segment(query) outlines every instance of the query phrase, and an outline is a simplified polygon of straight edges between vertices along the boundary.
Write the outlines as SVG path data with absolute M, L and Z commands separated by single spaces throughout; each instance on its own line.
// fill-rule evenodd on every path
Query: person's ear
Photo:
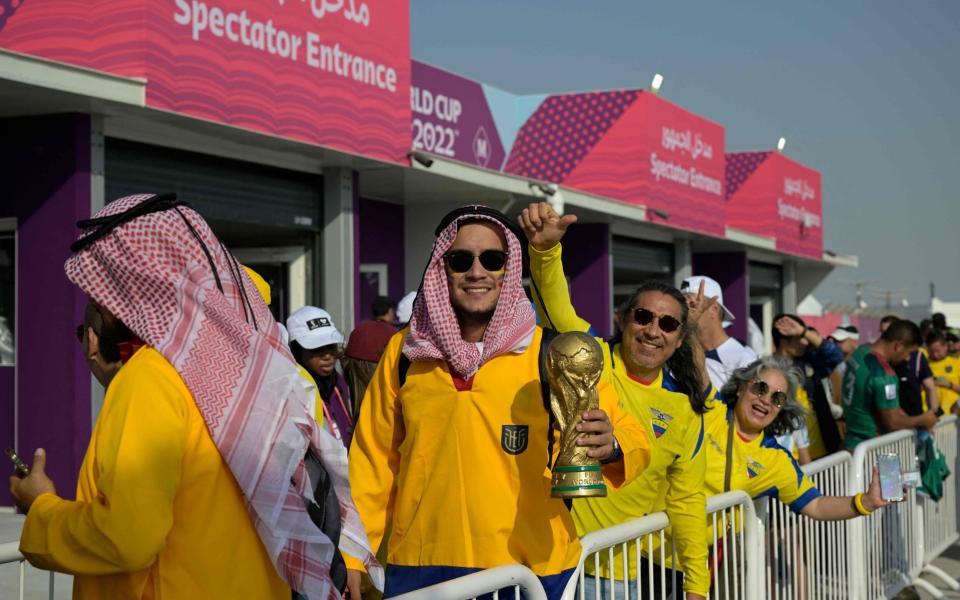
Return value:
M 99 356 L 99 337 L 92 327 L 86 326 L 85 342 L 86 342 L 84 350 L 88 359 L 94 359 Z

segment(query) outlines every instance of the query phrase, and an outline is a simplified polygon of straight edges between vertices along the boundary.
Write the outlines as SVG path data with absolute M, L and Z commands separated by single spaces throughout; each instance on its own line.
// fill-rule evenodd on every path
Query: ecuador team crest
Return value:
M 672 421 L 674 417 L 652 407 L 650 409 L 652 414 L 651 423 L 656 438 L 660 438 L 665 433 L 669 426 L 670 421 Z
M 513 455 L 517 455 L 525 451 L 528 445 L 528 425 L 502 425 L 501 442 L 502 449 L 508 454 Z
M 748 458 L 747 463 L 747 472 L 749 478 L 753 478 L 759 475 L 764 468 L 764 466 L 757 461 L 751 458 Z

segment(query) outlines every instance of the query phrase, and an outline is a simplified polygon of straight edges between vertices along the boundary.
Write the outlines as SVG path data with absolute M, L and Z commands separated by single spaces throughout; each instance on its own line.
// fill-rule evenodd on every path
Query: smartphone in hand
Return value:
M 884 453 L 877 456 L 881 490 L 881 497 L 887 501 L 898 502 L 904 499 L 903 483 L 901 467 L 898 455 L 890 453 Z
M 13 449 L 7 447 L 6 454 L 13 464 L 18 475 L 22 477 L 30 476 L 30 468 L 22 461 Z

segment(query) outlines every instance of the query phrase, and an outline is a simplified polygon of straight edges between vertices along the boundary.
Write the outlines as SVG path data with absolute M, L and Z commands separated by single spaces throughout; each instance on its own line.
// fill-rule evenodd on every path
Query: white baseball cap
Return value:
M 305 306 L 291 314 L 287 319 L 286 326 L 291 340 L 296 342 L 305 349 L 314 349 L 333 344 L 343 344 L 344 338 L 334 325 L 331 315 L 325 310 L 311 306 Z
M 859 333 L 854 326 L 849 326 L 845 327 L 841 326 L 835 329 L 830 335 L 833 339 L 839 342 L 850 340 L 855 340 L 859 341 Z
M 396 312 L 396 318 L 399 323 L 408 323 L 412 317 L 413 304 L 418 292 L 410 292 L 399 301 Z
M 699 289 L 700 283 L 704 282 L 704 298 L 716 297 L 719 305 L 722 311 L 722 320 L 725 328 L 731 321 L 735 320 L 735 316 L 724 306 L 723 299 L 722 288 L 716 280 L 706 276 L 692 276 L 684 279 L 680 288 L 681 292 L 688 294 L 696 294 Z

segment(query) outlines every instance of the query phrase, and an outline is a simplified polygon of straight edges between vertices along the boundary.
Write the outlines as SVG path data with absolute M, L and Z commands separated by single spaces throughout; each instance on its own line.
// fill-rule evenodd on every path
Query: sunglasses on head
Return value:
M 769 384 L 762 380 L 755 380 L 750 387 L 750 391 L 761 399 L 771 392 Z M 782 408 L 787 403 L 787 396 L 785 392 L 781 391 L 773 391 L 770 397 L 772 404 L 778 408 Z
M 487 271 L 494 272 L 504 269 L 507 258 L 506 252 L 498 250 L 486 250 L 477 255 L 467 250 L 452 250 L 442 256 L 448 268 L 455 273 L 464 273 L 470 270 L 473 266 L 475 259 L 479 258 L 481 266 Z
M 666 333 L 671 333 L 679 329 L 682 325 L 681 321 L 670 315 L 658 315 L 649 310 L 642 308 L 636 308 L 633 312 L 635 322 L 641 326 L 647 326 L 657 319 L 660 330 Z

